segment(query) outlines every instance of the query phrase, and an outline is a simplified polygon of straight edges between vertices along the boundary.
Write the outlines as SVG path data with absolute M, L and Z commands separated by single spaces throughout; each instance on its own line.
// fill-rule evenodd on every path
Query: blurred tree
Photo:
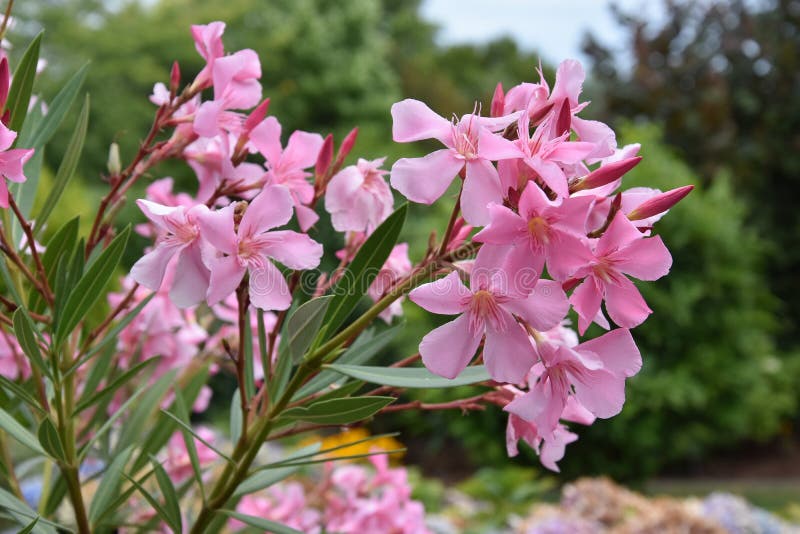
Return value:
M 643 117 L 663 126 L 665 141 L 679 150 L 679 154 L 700 173 L 706 185 L 718 175 L 718 170 L 728 168 L 737 195 L 745 194 L 753 207 L 748 220 L 760 227 L 763 237 L 775 245 L 770 249 L 767 281 L 783 301 L 785 316 L 782 323 L 784 344 L 793 344 L 800 331 L 800 278 L 795 274 L 800 261 L 800 212 L 797 208 L 800 191 L 800 0 L 767 0 L 760 2 L 741 0 L 714 0 L 707 2 L 664 0 L 666 22 L 653 28 L 640 15 L 613 11 L 626 33 L 633 64 L 629 72 L 616 61 L 615 53 L 596 36 L 587 36 L 584 49 L 592 57 L 595 88 L 606 112 L 603 118 L 612 122 L 627 117 Z

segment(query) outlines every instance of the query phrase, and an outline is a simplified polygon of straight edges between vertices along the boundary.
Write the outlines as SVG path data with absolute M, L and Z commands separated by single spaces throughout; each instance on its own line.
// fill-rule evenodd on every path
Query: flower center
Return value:
M 465 160 L 471 160 L 477 158 L 478 146 L 478 135 L 477 128 L 473 128 L 473 116 L 467 121 L 463 121 L 456 123 L 454 118 L 452 129 L 452 135 L 455 149 Z
M 528 231 L 531 237 L 540 244 L 548 244 L 550 240 L 549 231 L 549 223 L 545 218 L 537 215 L 529 219 L 527 226 L 528 226 Z
M 506 330 L 506 324 L 495 296 L 487 290 L 479 290 L 473 294 L 470 304 L 470 329 L 472 333 L 479 333 L 484 327 L 487 320 L 490 323 L 494 330 L 502 332 Z

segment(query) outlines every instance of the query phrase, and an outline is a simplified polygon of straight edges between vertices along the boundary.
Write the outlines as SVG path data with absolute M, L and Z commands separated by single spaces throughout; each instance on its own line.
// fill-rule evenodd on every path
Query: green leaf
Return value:
M 134 447 L 130 446 L 114 455 L 113 460 L 105 471 L 98 487 L 90 504 L 89 515 L 90 522 L 96 527 L 96 523 L 116 497 L 120 490 L 122 482 L 123 470 L 130 458 Z
M 320 450 L 320 443 L 318 442 L 293 453 L 281 460 L 263 466 L 258 470 L 277 468 L 292 465 L 304 465 L 303 460 L 317 456 L 323 456 L 322 460 L 330 460 L 328 454 L 335 451 L 348 448 L 367 442 L 392 437 L 396 437 L 400 433 L 394 432 L 385 434 L 373 435 L 350 442 L 325 449 Z M 317 463 L 319 459 L 309 460 L 309 463 Z M 388 451 L 382 451 L 377 454 L 383 454 L 388 453 Z M 375 453 L 371 453 L 361 456 L 369 456 Z M 312 448 L 314 444 L 317 448 Z
M 30 523 L 17 533 L 20 534 L 27 534 L 33 531 L 33 530 L 36 526 L 37 525 L 40 518 L 41 517 L 37 515 L 31 523 Z
M 257 317 L 257 329 L 260 359 L 264 377 L 268 377 L 271 366 L 270 365 L 268 351 L 268 338 L 266 332 L 264 317 L 264 311 L 258 308 L 256 309 Z
M 142 395 L 149 390 L 143 387 L 133 393 L 103 424 L 90 438 L 88 442 L 82 447 L 79 453 L 79 459 L 82 459 L 96 441 L 100 439 L 104 434 L 110 430 L 114 422 L 128 411 L 128 407 L 132 406 L 138 399 Z
M 89 111 L 89 97 L 87 94 L 76 126 L 54 179 L 49 193 L 41 209 L 36 218 L 36 225 L 39 229 L 45 224 L 62 195 L 73 175 L 77 166 L 83 147 L 88 127 Z
M 20 524 L 27 525 L 33 520 L 38 517 L 40 518 L 39 524 L 35 526 L 33 531 L 38 533 L 55 534 L 56 532 L 55 527 L 69 533 L 71 531 L 66 528 L 41 517 L 25 503 L 4 489 L 0 488 L 0 511 L 8 512 L 11 517 Z
M 36 148 L 43 147 L 53 136 L 65 117 L 70 108 L 71 108 L 84 81 L 88 70 L 88 63 L 83 66 L 64 84 L 62 88 L 49 104 L 47 114 L 44 118 L 36 127 L 31 135 L 26 137 L 22 146 Z
M 0 407 L 0 427 L 19 442 L 40 455 L 45 456 L 46 454 L 36 438 L 26 429 L 12 416 Z
M 43 358 L 38 343 L 38 338 L 35 332 L 35 328 L 30 318 L 23 307 L 19 307 L 14 313 L 13 320 L 14 333 L 23 351 L 34 366 L 47 376 L 51 376 L 50 371 Z
M 301 466 L 291 466 L 259 471 L 255 473 L 243 481 L 237 488 L 233 495 L 235 497 L 247 495 L 268 487 L 286 478 L 299 470 Z
M 132 485 L 125 489 L 111 502 L 104 506 L 105 510 L 99 513 L 96 519 L 92 521 L 95 527 L 102 525 L 108 516 L 118 510 L 123 509 L 128 506 L 131 495 L 137 490 L 136 486 Z M 154 474 L 154 470 L 150 470 L 138 479 L 139 486 L 145 482 Z M 113 527 L 119 527 L 115 523 Z M 120 476 L 125 476 L 122 472 Z M 96 528 L 93 530 L 100 530 Z
M 32 393 L 31 393 L 22 385 L 10 380 L 4 376 L 0 374 L 0 386 L 14 394 L 17 397 L 25 402 L 31 407 L 35 409 L 41 413 L 45 413 L 44 409 L 39 404 L 39 403 Z
M 205 445 L 219 456 L 235 466 L 235 462 L 228 456 L 220 451 L 199 435 L 194 430 L 189 424 L 183 421 L 175 415 L 168 411 L 162 409 L 161 413 L 165 415 L 177 423 L 182 428 L 187 431 L 199 441 Z
M 102 296 L 103 290 L 113 275 L 125 249 L 130 231 L 128 226 L 124 231 L 113 240 L 110 244 L 90 266 L 69 295 L 56 328 L 56 346 L 60 345 L 79 323 L 97 300 Z
M 27 113 L 35 75 L 43 33 L 41 31 L 29 45 L 14 72 L 12 81 L 8 96 L 6 109 L 10 111 L 10 119 L 7 127 L 16 132 L 20 132 L 24 123 Z
M 410 388 L 443 388 L 469 385 L 490 380 L 490 376 L 483 365 L 467 367 L 456 379 L 448 379 L 433 374 L 423 367 L 407 368 L 398 368 L 335 364 L 325 365 L 325 367 L 347 376 L 372 383 L 395 387 Z
M 293 361 L 298 362 L 306 352 L 320 329 L 324 317 L 332 296 L 328 295 L 313 299 L 299 306 L 287 320 L 287 345 Z
M 230 415 L 230 419 L 229 423 L 231 442 L 235 444 L 240 439 L 243 423 L 239 389 L 237 388 L 234 392 L 231 400 Z
M 364 332 L 353 344 L 348 350 L 336 360 L 343 364 L 351 364 L 355 365 L 364 363 L 373 357 L 389 344 L 389 343 L 405 325 L 401 323 L 376 335 L 372 335 L 371 331 Z M 320 373 L 299 389 L 292 399 L 294 401 L 315 393 L 342 379 L 340 374 L 332 371 L 323 369 Z
M 253 345 L 253 340 L 250 317 L 250 310 L 246 310 L 246 317 L 244 323 L 243 347 L 239 347 L 240 353 L 244 355 L 244 374 L 246 398 L 251 399 L 255 394 L 254 362 Z
M 81 412 L 114 393 L 117 389 L 126 384 L 144 368 L 154 362 L 159 360 L 159 357 L 154 357 L 138 364 L 120 375 L 110 384 L 102 390 L 91 395 L 87 398 L 80 401 L 75 408 L 72 415 L 76 416 Z
M 205 492 L 201 469 L 198 454 L 192 433 L 181 427 L 181 432 L 188 455 L 189 455 L 194 477 L 200 489 L 203 500 L 205 503 Z M 181 420 L 185 421 L 189 420 L 188 408 L 180 390 L 177 390 L 175 394 L 175 408 Z
M 239 513 L 232 510 L 220 509 L 218 512 L 238 520 L 261 531 L 277 534 L 302 534 L 302 532 L 282 524 L 258 517 L 251 516 Z
M 64 461 L 66 460 L 65 452 L 56 428 L 48 416 L 42 420 L 39 426 L 38 433 L 38 438 L 40 443 L 46 452 L 53 458 L 57 460 Z
M 161 402 L 168 389 L 173 385 L 176 373 L 174 369 L 163 375 L 152 385 L 144 384 L 140 386 L 145 392 L 140 402 L 128 417 L 119 437 L 116 449 L 118 451 L 134 444 L 141 444 L 143 436 L 152 416 L 156 413 Z
M 151 456 L 151 463 L 155 472 L 156 480 L 165 502 L 164 510 L 167 517 L 167 524 L 177 533 L 182 533 L 182 521 L 179 500 L 175 489 L 168 475 L 161 464 L 157 460 L 156 458 Z
M 131 477 L 123 473 L 122 476 L 126 478 L 145 498 L 153 509 L 163 521 L 169 525 L 173 532 L 180 533 L 181 531 L 172 524 L 169 512 L 138 482 Z
M 75 247 L 78 234 L 80 218 L 76 216 L 61 227 L 46 244 L 45 250 L 41 257 L 42 263 L 48 278 L 49 283 L 53 288 L 55 285 L 55 274 L 58 263 L 62 255 L 70 256 Z M 39 312 L 44 311 L 45 303 L 40 294 L 33 289 L 29 295 L 29 307 L 32 311 Z M 34 230 L 41 228 L 37 225 Z
M 352 423 L 367 419 L 389 404 L 395 401 L 396 397 L 385 397 L 373 396 L 371 397 L 360 397 L 333 399 L 314 403 L 307 407 L 298 407 L 287 410 L 282 414 L 282 418 L 323 425 L 338 425 Z
M 397 241 L 405 220 L 407 211 L 407 204 L 403 204 L 393 213 L 369 236 L 332 290 L 333 297 L 328 305 L 323 322 L 327 329 L 326 334 L 331 337 L 346 320 L 375 278 L 389 256 Z

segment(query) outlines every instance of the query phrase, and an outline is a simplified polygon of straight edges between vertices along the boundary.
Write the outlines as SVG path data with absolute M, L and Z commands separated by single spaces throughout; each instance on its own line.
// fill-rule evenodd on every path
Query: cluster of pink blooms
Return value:
M 430 204 L 445 193 L 455 175 L 464 177 L 460 200 L 465 222 L 482 228 L 472 239 L 483 244 L 475 260 L 461 263 L 445 277 L 412 290 L 410 299 L 432 313 L 459 316 L 425 336 L 420 345 L 421 358 L 430 371 L 450 379 L 459 375 L 482 345 L 481 357 L 491 377 L 502 386 L 501 402 L 510 415 L 507 432 L 508 452 L 514 456 L 520 438 L 534 448 L 546 466 L 555 470 L 566 444 L 577 439 L 560 421 L 590 424 L 596 419 L 614 416 L 623 408 L 625 380 L 641 369 L 641 356 L 628 330 L 642 323 L 651 311 L 630 278 L 653 281 L 668 273 L 672 258 L 660 238 L 650 235 L 653 222 L 690 191 L 691 186 L 668 192 L 640 188 L 615 194 L 623 174 L 638 163 L 638 144 L 617 149 L 615 134 L 606 124 L 577 117 L 587 104 L 578 101 L 585 75 L 578 61 L 564 61 L 559 67 L 552 91 L 540 73 L 540 83 L 524 83 L 504 93 L 500 85 L 494 94 L 490 118 L 472 114 L 448 122 L 419 101 L 405 100 L 392 106 L 394 141 L 405 142 L 435 138 L 447 147 L 421 158 L 397 160 L 391 171 L 391 184 L 411 200 Z M 592 322 L 608 330 L 611 325 L 601 309 L 601 303 L 617 328 L 593 340 L 578 344 L 577 335 L 566 327 L 570 307 L 576 312 L 581 335 Z
M 386 172 L 383 158 L 342 166 L 355 141 L 355 131 L 344 140 L 335 159 L 333 138 L 298 130 L 283 145 L 279 120 L 267 114 L 269 99 L 262 100 L 260 59 L 251 49 L 226 54 L 221 40 L 224 23 L 192 27 L 196 48 L 207 64 L 190 86 L 196 93 L 173 114 L 174 133 L 160 150 L 179 150 L 200 181 L 196 196 L 173 193 L 171 180 L 155 182 L 138 205 L 151 224 L 139 230 L 155 238 L 155 246 L 132 267 L 131 280 L 157 293 L 143 317 L 129 326 L 131 340 L 147 332 L 147 340 L 137 350 L 174 345 L 168 365 L 181 366 L 208 336 L 193 318 L 193 308 L 205 301 L 216 319 L 229 324 L 205 342 L 216 349 L 236 322 L 237 288 L 246 280 L 251 305 L 267 312 L 287 310 L 293 301 L 286 273 L 317 268 L 324 248 L 307 234 L 318 220 L 316 205 L 321 199 L 335 230 L 345 233 L 345 248 L 337 253 L 341 269 L 319 278 L 316 294 L 324 294 L 367 237 L 392 212 L 394 201 L 389 184 L 411 201 L 429 204 L 443 196 L 457 176 L 462 182 L 455 216 L 442 251 L 450 251 L 471 237 L 480 248 L 475 259 L 448 264 L 443 277 L 410 291 L 409 299 L 432 313 L 459 316 L 423 337 L 419 352 L 428 370 L 453 379 L 479 354 L 500 393 L 496 398 L 510 415 L 507 436 L 509 454 L 515 454 L 519 438 L 531 445 L 552 470 L 574 436 L 562 421 L 584 423 L 618 414 L 624 403 L 625 379 L 639 371 L 642 359 L 628 330 L 642 323 L 651 312 L 631 278 L 650 281 L 666 275 L 672 257 L 659 237 L 650 235 L 653 224 L 692 187 L 665 192 L 640 187 L 617 193 L 623 176 L 639 162 L 638 144 L 617 148 L 615 134 L 607 125 L 578 116 L 587 104 L 578 101 L 585 75 L 578 61 L 565 61 L 559 66 L 552 90 L 541 73 L 539 83 L 524 83 L 505 92 L 498 84 L 488 118 L 476 112 L 448 121 L 417 100 L 405 100 L 392 106 L 393 140 L 404 143 L 434 138 L 445 146 L 422 158 L 401 158 Z M 406 244 L 397 245 L 367 294 L 376 301 L 413 270 Z M 567 326 L 570 309 L 575 311 L 581 336 L 593 322 L 610 332 L 582 344 Z M 158 83 L 150 100 L 163 108 L 175 102 L 175 91 Z M 380 315 L 386 322 L 403 312 L 399 298 Z M 199 90 L 211 89 L 214 99 L 202 101 Z M 162 331 L 175 337 L 167 345 L 158 337 Z M 273 329 L 277 321 L 270 313 L 266 325 Z M 298 230 L 285 229 L 295 216 Z M 122 352 L 132 350 L 122 336 Z
M 313 488 L 308 490 L 300 483 L 295 481 L 276 484 L 259 493 L 244 496 L 236 509 L 243 514 L 269 519 L 291 527 L 305 533 L 337 532 L 345 534 L 354 534 L 368 532 L 389 532 L 401 534 L 425 534 L 429 532 L 425 525 L 425 511 L 422 503 L 411 499 L 411 490 L 405 469 L 389 467 L 387 455 L 375 455 L 370 457 L 373 469 L 357 464 L 347 464 L 336 466 L 332 463 L 326 464 L 323 479 L 316 482 Z M 234 528 L 241 524 L 232 520 Z

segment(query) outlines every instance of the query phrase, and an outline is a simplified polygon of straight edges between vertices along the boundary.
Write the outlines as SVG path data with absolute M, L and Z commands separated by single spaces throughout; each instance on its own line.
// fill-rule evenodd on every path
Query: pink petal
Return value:
M 565 281 L 581 268 L 589 264 L 594 258 L 588 244 L 577 237 L 564 233 L 559 233 L 556 240 L 547 249 L 547 266 L 549 274 L 555 279 L 561 281 Z
M 262 250 L 265 254 L 292 269 L 310 269 L 318 266 L 323 252 L 323 246 L 305 234 L 287 230 L 269 232 L 263 235 L 266 242 Z
M 551 94 L 552 101 L 556 102 L 562 99 L 567 99 L 571 107 L 575 107 L 578 103 L 578 99 L 585 77 L 585 73 L 579 61 L 573 59 L 569 59 L 564 61 L 558 66 L 556 76 L 556 81 Z
M 195 241 L 181 252 L 176 269 L 176 275 L 169 295 L 174 304 L 180 308 L 186 308 L 197 304 L 204 300 L 209 285 L 210 273 L 202 261 L 200 241 Z
M 635 225 L 622 213 L 618 212 L 602 236 L 599 238 L 595 252 L 597 256 L 602 256 L 611 252 L 622 248 L 637 240 L 643 239 L 643 235 Z
M 275 166 L 280 162 L 282 153 L 281 136 L 281 125 L 275 117 L 269 116 L 251 131 L 249 135 L 250 142 L 256 149 L 260 153 L 265 157 L 271 166 Z
M 556 205 L 555 203 L 551 201 L 540 187 L 534 182 L 528 182 L 519 199 L 519 212 L 522 218 L 528 219 L 536 215 L 541 215 L 543 211 Z
M 451 315 L 464 312 L 468 307 L 472 293 L 462 282 L 457 272 L 453 271 L 446 276 L 433 282 L 417 287 L 409 293 L 409 299 L 426 310 L 438 314 Z
M 229 296 L 234 292 L 244 276 L 247 268 L 241 264 L 236 256 L 227 256 L 213 259 L 210 263 L 210 280 L 207 295 L 208 304 L 212 306 Z
M 548 159 L 558 161 L 567 164 L 574 164 L 586 158 L 596 150 L 596 146 L 592 143 L 586 142 L 567 142 L 560 143 L 548 154 Z
M 597 338 L 585 342 L 576 347 L 577 351 L 587 350 L 597 354 L 606 369 L 614 373 L 623 375 L 627 377 L 637 374 L 642 366 L 641 355 L 628 329 L 620 328 L 611 331 Z
M 560 284 L 550 280 L 539 280 L 534 289 L 527 298 L 519 300 L 512 300 L 502 306 L 524 319 L 532 327 L 540 331 L 546 331 L 561 323 L 569 310 L 569 302 Z
M 566 445 L 575 441 L 578 439 L 577 434 L 571 432 L 562 426 L 558 426 L 553 432 L 551 437 L 545 439 L 539 452 L 540 460 L 543 466 L 555 472 L 561 472 L 556 463 L 564 458 Z
M 671 255 L 660 237 L 656 236 L 650 238 L 642 239 L 633 242 L 628 246 L 616 253 L 609 256 L 618 261 L 617 266 L 619 270 L 638 279 L 648 281 L 657 280 L 669 272 L 672 262 Z
M 364 183 L 364 175 L 354 164 L 343 169 L 332 177 L 328 184 L 325 196 L 325 207 L 327 211 L 332 213 L 338 211 L 345 210 L 352 206 L 353 202 L 353 197 Z M 339 231 L 343 231 L 341 228 L 335 228 Z
M 609 418 L 619 414 L 625 402 L 625 377 L 619 377 L 606 370 L 599 369 L 597 370 L 583 370 L 571 375 L 576 396 L 584 407 L 599 418 Z
M 249 290 L 250 299 L 254 306 L 263 310 L 283 310 L 288 309 L 291 304 L 292 296 L 284 277 L 281 273 L 271 262 L 266 261 L 261 268 L 251 271 L 250 275 Z
M 492 133 L 488 128 L 481 128 L 479 131 L 478 148 L 478 157 L 494 161 L 505 159 L 522 158 L 524 155 L 515 143 L 497 134 Z
M 502 203 L 503 196 L 497 171 L 490 161 L 483 159 L 475 159 L 466 163 L 467 169 L 461 199 L 461 207 L 465 220 L 475 226 L 482 226 L 490 223 L 490 216 L 488 207 L 489 203 Z
M 589 325 L 600 310 L 603 295 L 594 277 L 590 276 L 585 279 L 580 285 L 576 287 L 569 299 L 575 310 L 579 316 L 579 331 L 581 335 L 585 332 Z
M 199 215 L 197 219 L 201 232 L 201 237 L 217 249 L 227 254 L 234 255 L 238 254 L 238 242 L 234 227 L 233 212 L 234 206 L 230 205 L 215 211 L 211 211 Z
M 17 136 L 17 133 L 10 129 L 4 124 L 0 123 L 0 151 L 5 151 L 9 149 L 12 145 Z
M 394 142 L 409 142 L 433 138 L 437 139 L 445 143 L 451 136 L 451 123 L 430 109 L 426 104 L 414 99 L 406 99 L 392 105 L 391 112 L 393 123 L 392 133 Z
M 150 221 L 163 230 L 167 231 L 171 230 L 169 226 L 165 224 L 164 219 L 165 217 L 184 209 L 181 207 L 166 206 L 144 199 L 139 199 L 135 202 L 142 212 Z
M 251 236 L 259 234 L 273 228 L 285 225 L 291 219 L 293 208 L 292 199 L 288 189 L 282 186 L 268 185 L 250 202 L 243 216 L 239 226 L 239 236 Z
M 0 179 L 0 207 L 6 209 L 10 206 L 9 201 L 9 193 L 7 185 L 5 180 Z
M 476 234 L 473 238 L 474 241 L 500 245 L 513 243 L 519 240 L 527 241 L 528 234 L 527 229 L 527 222 L 520 216 L 501 204 L 494 204 L 488 205 L 490 224 Z
M 577 134 L 579 139 L 593 144 L 595 148 L 591 153 L 587 154 L 586 158 L 596 159 L 608 157 L 613 155 L 617 146 L 616 137 L 614 131 L 607 125 L 598 121 L 583 119 L 574 115 L 572 119 L 572 127 Z
M 193 123 L 193 129 L 195 133 L 201 137 L 212 138 L 218 134 L 220 129 L 219 126 L 220 115 L 224 109 L 224 102 L 217 100 L 213 101 L 207 101 L 202 103 L 195 113 L 195 117 Z
M 301 231 L 305 232 L 318 221 L 319 217 L 317 213 L 312 209 L 306 206 L 295 204 L 295 212 Z
M 533 346 L 527 334 L 508 312 L 503 310 L 501 313 L 507 326 L 505 331 L 494 331 L 491 327 L 491 323 L 487 322 L 486 336 L 483 354 L 487 370 L 490 376 L 497 381 L 511 383 L 520 383 L 524 381 L 528 372 L 537 360 Z
M 563 412 L 560 419 L 568 421 L 586 425 L 591 425 L 595 421 L 596 417 L 589 411 L 573 396 L 568 396 L 566 404 Z
M 622 275 L 614 282 L 606 284 L 605 289 L 606 310 L 613 321 L 619 326 L 625 328 L 632 328 L 642 323 L 652 311 L 647 305 L 639 291 L 632 282 Z
M 300 169 L 304 169 L 314 165 L 324 142 L 324 140 L 320 134 L 301 131 L 295 131 L 290 136 L 283 154 L 282 163 L 286 168 Z
M 563 198 L 569 196 L 569 190 L 566 176 L 563 171 L 556 163 L 538 158 L 528 158 L 525 161 L 532 169 L 538 173 L 547 186 L 555 192 L 559 198 Z
M 153 291 L 159 290 L 163 281 L 168 264 L 174 255 L 181 250 L 181 246 L 172 246 L 164 244 L 159 244 L 151 251 L 138 260 L 133 266 L 130 273 L 132 278 L 141 285 Z
M 430 204 L 442 196 L 456 175 L 461 169 L 464 163 L 463 159 L 458 159 L 450 149 L 441 149 L 421 158 L 403 158 L 396 161 L 391 170 L 391 185 L 411 201 Z
M 469 331 L 469 318 L 465 313 L 457 318 L 435 329 L 426 335 L 420 343 L 419 349 L 424 365 L 433 373 L 443 377 L 451 379 L 456 378 L 467 365 L 475 354 L 481 339 L 481 334 L 474 334 Z

